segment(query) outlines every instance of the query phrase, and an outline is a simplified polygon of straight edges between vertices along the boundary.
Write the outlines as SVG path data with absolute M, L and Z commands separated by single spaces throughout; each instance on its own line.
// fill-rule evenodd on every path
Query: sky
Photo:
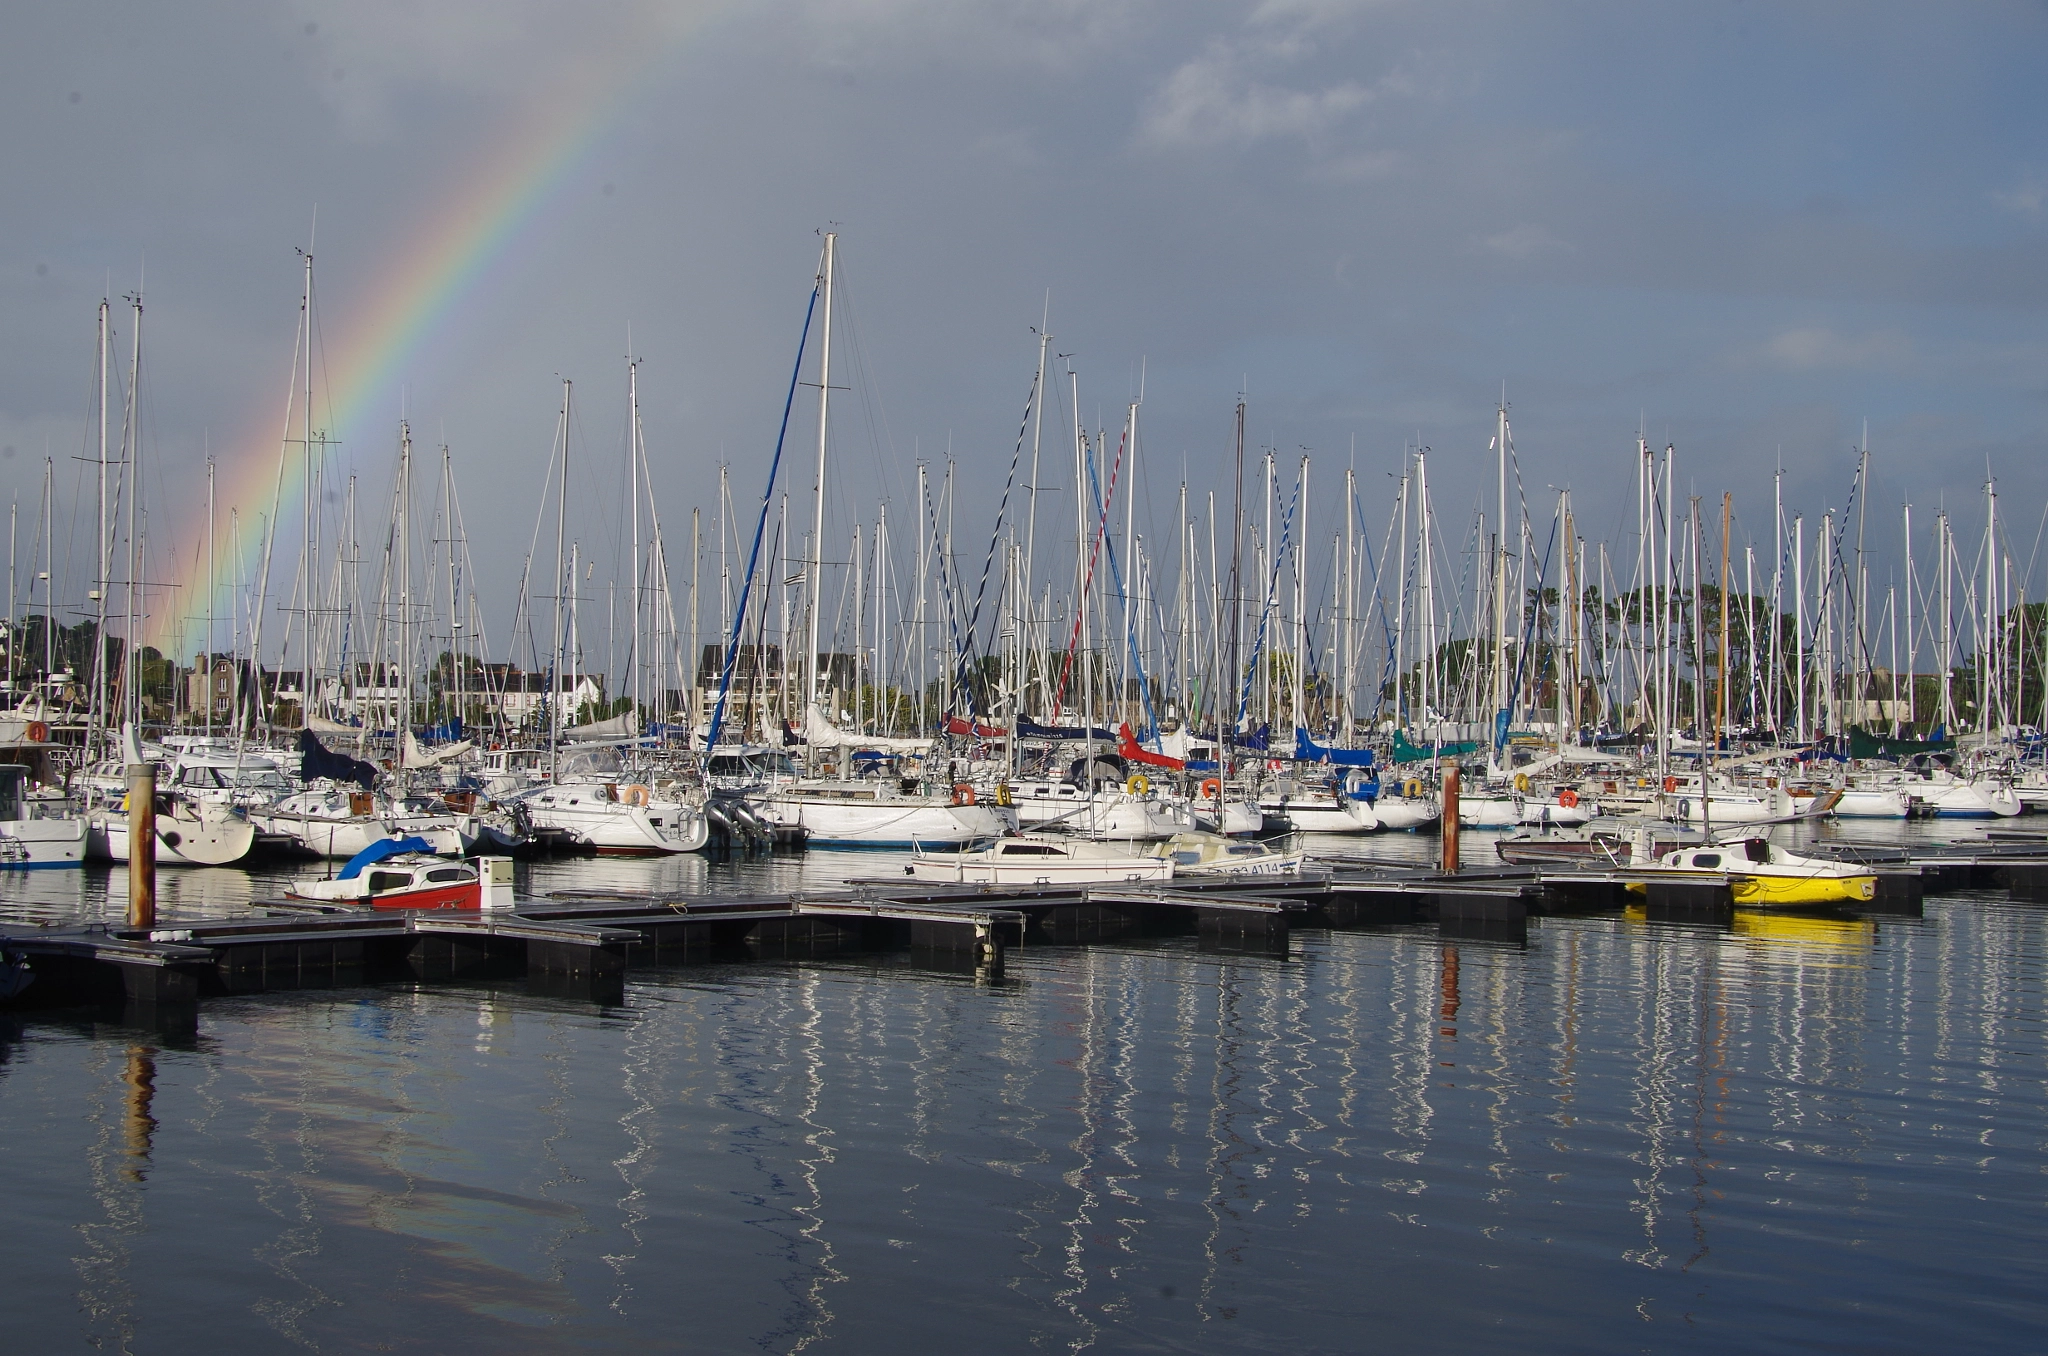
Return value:
M 1491 493 L 1494 408 L 1506 391 L 1523 493 L 1540 521 L 1569 487 L 1584 535 L 1619 543 L 1634 529 L 1633 440 L 1676 445 L 1682 494 L 1735 495 L 1738 534 L 1769 554 L 1773 470 L 1808 517 L 1844 508 L 1867 421 L 1875 586 L 1897 573 L 1900 505 L 1953 510 L 1966 551 L 1980 537 L 1990 476 L 2012 552 L 2040 596 L 2048 430 L 2048 8 L 2040 4 L 1513 4 L 1371 0 L 585 0 L 204 0 L 181 6 L 82 0 L 11 8 L 0 22 L 0 170 L 0 490 L 16 499 L 22 571 L 39 523 L 45 458 L 55 461 L 58 606 L 86 606 L 96 307 L 114 299 L 123 368 L 132 331 L 121 297 L 143 292 L 142 451 L 153 634 L 191 650 L 192 562 L 203 535 L 206 455 L 249 544 L 270 514 L 306 248 L 316 256 L 317 421 L 359 479 L 365 539 L 381 531 L 401 415 L 424 450 L 449 447 L 494 650 L 503 658 L 567 376 L 575 382 L 569 531 L 603 575 L 621 549 L 627 354 L 635 357 L 656 500 L 679 574 L 693 506 L 713 521 L 721 463 L 748 528 L 765 477 L 824 229 L 838 231 L 842 279 L 828 558 L 883 504 L 908 532 L 918 463 L 957 465 L 956 540 L 978 565 L 1031 385 L 1042 318 L 1078 376 L 1083 421 L 1114 431 L 1142 393 L 1139 529 L 1170 541 L 1178 484 L 1227 502 L 1233 405 L 1245 396 L 1251 447 L 1312 462 L 1308 538 L 1339 531 L 1341 475 L 1355 466 L 1364 521 L 1382 532 L 1407 448 L 1426 445 L 1439 517 L 1458 531 Z M 1040 561 L 1072 559 L 1072 470 L 1045 469 Z M 807 493 L 815 428 L 800 401 L 788 486 Z M 289 495 L 273 552 L 273 600 L 299 549 Z

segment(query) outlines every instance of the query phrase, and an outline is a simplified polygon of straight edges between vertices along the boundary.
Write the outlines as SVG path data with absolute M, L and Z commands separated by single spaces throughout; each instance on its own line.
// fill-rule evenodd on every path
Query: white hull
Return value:
M 1167 859 L 1132 857 L 1094 859 L 1026 859 L 1006 860 L 986 852 L 967 852 L 954 855 L 920 853 L 904 871 L 918 881 L 1019 886 L 1151 882 L 1169 881 L 1174 875 L 1174 863 Z
M 1372 804 L 1381 829 L 1394 830 L 1413 830 L 1436 823 L 1441 815 L 1440 805 L 1432 799 L 1383 794 Z
M 1520 806 L 1516 798 L 1509 796 L 1476 795 L 1468 797 L 1460 796 L 1458 804 L 1460 826 L 1466 828 L 1518 828 L 1522 823 Z
M 1902 820 L 1910 817 L 1911 797 L 1899 790 L 1849 788 L 1844 790 L 1832 813 L 1841 818 L 1893 819 Z
M 1111 841 L 1155 841 L 1194 829 L 1195 811 L 1182 803 L 1110 790 L 1090 794 L 1071 787 L 1050 788 L 1039 783 L 1013 788 L 1013 808 L 1020 828 L 1027 829 L 1054 823 L 1063 831 Z
M 84 818 L 40 818 L 18 821 L 0 821 L 0 870 L 23 870 L 82 866 L 87 852 L 88 828 Z
M 1342 801 L 1327 797 L 1310 798 L 1287 798 L 1260 802 L 1260 809 L 1266 816 L 1283 816 L 1296 832 L 1333 833 L 1343 834 L 1369 832 L 1381 826 L 1372 806 L 1364 801 L 1346 799 Z
M 1929 781 L 1913 783 L 1913 793 L 1933 807 L 1938 817 L 1961 818 L 2009 817 L 2021 813 L 2022 805 L 2017 794 L 2011 787 L 1975 782 L 1953 781 Z
M 670 855 L 697 851 L 706 845 L 709 835 L 709 822 L 700 810 L 674 802 L 656 801 L 643 806 L 605 798 L 596 787 L 563 786 L 532 792 L 524 800 L 534 826 L 564 832 L 601 855 Z
M 254 846 L 256 826 L 240 817 L 194 820 L 160 814 L 155 820 L 156 836 L 154 859 L 157 865 L 224 866 L 243 860 Z M 125 863 L 130 860 L 130 837 L 127 815 L 117 810 L 96 812 L 88 822 L 86 837 L 87 851 L 95 858 Z
M 338 860 L 351 859 L 373 843 L 394 837 L 415 836 L 425 839 L 436 855 L 462 856 L 465 846 L 462 836 L 451 822 L 439 819 L 423 823 L 412 817 L 352 816 L 336 817 L 271 813 L 251 815 L 250 823 L 266 833 L 288 836 L 311 855 Z
M 810 847 L 885 848 L 956 847 L 997 838 L 1009 828 L 1009 820 L 994 807 L 985 804 L 955 805 L 934 798 L 873 796 L 856 798 L 827 793 L 814 795 L 799 791 L 774 793 L 759 802 L 764 817 L 777 827 L 799 827 L 805 830 Z

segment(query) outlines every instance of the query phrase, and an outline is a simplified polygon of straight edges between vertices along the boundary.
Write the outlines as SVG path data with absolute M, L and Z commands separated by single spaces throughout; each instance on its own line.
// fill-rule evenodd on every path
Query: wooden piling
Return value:
M 155 825 L 156 765 L 149 763 L 126 764 L 129 859 L 128 863 L 129 903 L 127 923 L 132 928 L 152 929 L 156 924 Z
M 1457 874 L 1459 870 L 1459 771 L 1455 764 L 1445 766 L 1442 775 L 1441 816 L 1441 871 L 1445 874 Z

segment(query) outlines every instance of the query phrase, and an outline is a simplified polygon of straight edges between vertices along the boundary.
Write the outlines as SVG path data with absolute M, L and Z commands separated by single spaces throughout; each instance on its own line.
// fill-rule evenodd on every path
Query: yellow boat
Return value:
M 1727 875 L 1734 904 L 1749 908 L 1793 907 L 1868 902 L 1876 897 L 1876 876 L 1865 867 L 1796 854 L 1758 836 L 1749 839 L 1687 848 L 1665 854 L 1657 863 L 1663 869 Z M 1627 889 L 1641 894 L 1647 887 L 1633 883 Z

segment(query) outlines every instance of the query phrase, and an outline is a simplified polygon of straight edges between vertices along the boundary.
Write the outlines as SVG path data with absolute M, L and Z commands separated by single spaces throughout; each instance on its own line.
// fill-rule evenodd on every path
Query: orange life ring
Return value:
M 977 802 L 976 791 L 971 784 L 962 782 L 954 785 L 952 789 L 952 801 L 955 806 L 974 806 Z
M 1220 798 L 1222 787 L 1220 779 L 1216 777 L 1210 777 L 1203 780 L 1200 786 L 1201 797 L 1205 799 L 1216 799 Z
M 1568 787 L 1560 790 L 1557 797 L 1559 806 L 1568 809 L 1577 807 L 1579 803 L 1579 797 L 1573 789 Z
M 1664 792 L 1669 793 L 1674 793 L 1678 790 L 1679 784 L 1679 780 L 1674 776 L 1666 776 L 1662 783 Z
M 50 732 L 48 724 L 41 720 L 35 720 L 28 723 L 25 733 L 28 741 L 35 743 L 43 743 L 48 741 Z
M 651 792 L 647 786 L 639 784 L 625 786 L 620 794 L 620 798 L 629 805 L 644 807 L 651 801 Z

